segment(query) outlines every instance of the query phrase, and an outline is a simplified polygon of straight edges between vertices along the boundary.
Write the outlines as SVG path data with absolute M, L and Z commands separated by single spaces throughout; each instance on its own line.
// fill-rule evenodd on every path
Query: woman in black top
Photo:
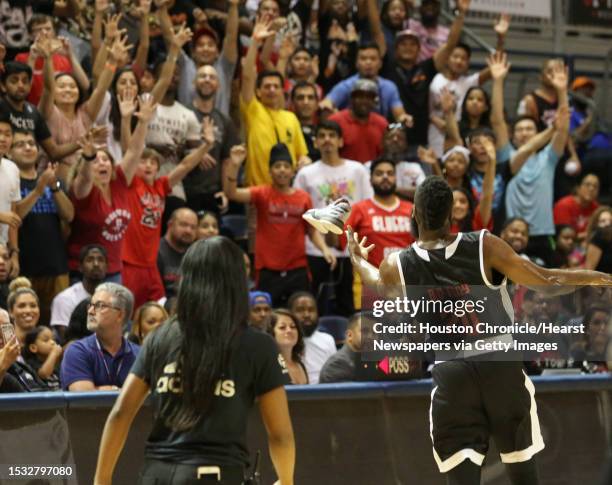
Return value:
M 269 437 L 271 457 L 281 485 L 293 485 L 295 449 L 284 384 L 288 383 L 286 367 L 271 336 L 248 328 L 248 297 L 242 251 L 227 238 L 219 236 L 193 243 L 182 261 L 177 316 L 154 331 L 145 341 L 107 421 L 101 441 L 95 484 L 102 485 L 111 483 L 113 471 L 133 419 L 150 391 L 154 410 L 154 424 L 145 449 L 145 464 L 140 483 L 149 483 L 178 485 L 192 483 L 199 477 L 202 482 L 237 485 L 242 483 L 248 460 L 245 435 L 248 413 L 255 399 L 259 399 L 260 411 Z

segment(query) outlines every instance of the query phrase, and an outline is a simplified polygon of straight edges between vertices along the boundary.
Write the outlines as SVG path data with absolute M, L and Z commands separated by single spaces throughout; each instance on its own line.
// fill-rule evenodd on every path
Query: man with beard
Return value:
M 384 117 L 374 112 L 379 93 L 378 87 L 374 81 L 367 79 L 359 79 L 353 83 L 350 99 L 350 107 L 330 116 L 328 120 L 337 122 L 342 130 L 344 144 L 339 154 L 343 157 L 364 163 L 381 155 L 383 136 L 388 124 Z
M 257 273 L 257 289 L 271 294 L 273 307 L 283 307 L 292 293 L 307 290 L 310 285 L 308 274 L 305 241 L 306 235 L 321 252 L 333 271 L 335 267 L 336 259 L 320 233 L 310 226 L 302 219 L 302 215 L 312 207 L 311 196 L 305 191 L 291 186 L 294 170 L 290 153 L 286 145 L 280 143 L 273 146 L 270 153 L 269 168 L 272 184 L 238 188 L 236 183 L 239 170 L 246 157 L 246 149 L 243 145 L 233 146 L 226 172 L 225 191 L 229 199 L 244 204 L 253 204 L 257 214 L 257 225 L 255 241 L 255 266 Z
M 200 123 L 206 118 L 211 119 L 214 125 L 215 137 L 215 144 L 205 157 L 212 167 L 207 169 L 201 166 L 196 168 L 190 172 L 183 181 L 188 207 L 197 212 L 205 210 L 218 213 L 227 209 L 227 200 L 222 191 L 222 167 L 224 162 L 229 159 L 230 150 L 232 146 L 239 144 L 239 140 L 236 128 L 232 121 L 215 106 L 220 86 L 218 71 L 211 65 L 202 65 L 198 70 L 194 81 L 195 89 L 195 96 L 187 107 L 193 111 Z
M 322 368 L 326 361 L 337 352 L 334 339 L 331 335 L 318 330 L 318 318 L 317 303 L 313 295 L 308 292 L 297 292 L 290 296 L 288 303 L 289 310 L 295 315 L 298 321 L 302 325 L 304 332 L 304 336 L 305 352 L 303 361 L 308 375 L 308 383 L 315 384 L 319 383 L 319 376 Z
M 225 28 L 225 35 L 221 52 L 219 48 L 219 40 L 216 31 L 207 26 L 195 32 L 192 42 L 191 58 L 183 50 L 179 63 L 181 67 L 180 80 L 178 90 L 178 98 L 181 103 L 189 105 L 196 95 L 196 87 L 195 82 L 199 68 L 205 65 L 213 66 L 218 74 L 220 81 L 220 88 L 215 100 L 215 107 L 226 116 L 229 116 L 232 81 L 238 57 L 239 0 L 228 0 L 227 22 Z
M 87 327 L 93 334 L 75 342 L 67 348 L 61 366 L 60 379 L 64 390 L 75 391 L 115 390 L 121 388 L 141 348 L 123 337 L 124 327 L 131 317 L 134 302 L 132 293 L 127 288 L 115 283 L 103 283 L 96 290 L 88 306 Z
M 65 289 L 54 298 L 51 305 L 51 315 L 50 324 L 61 338 L 63 340 L 72 313 L 75 307 L 83 300 L 92 296 L 97 286 L 103 282 L 106 277 L 107 269 L 107 256 L 106 249 L 102 246 L 96 244 L 92 244 L 83 247 L 79 253 L 80 266 L 79 270 L 83 277 L 82 280 Z
M 367 238 L 370 244 L 376 245 L 367 259 L 377 267 L 389 253 L 404 249 L 414 241 L 411 231 L 411 215 L 414 207 L 411 202 L 402 200 L 395 194 L 396 184 L 396 168 L 394 162 L 383 157 L 371 162 L 371 182 L 374 192 L 374 197 L 355 203 L 346 224 L 352 227 L 354 231 Z M 346 246 L 346 241 L 343 235 L 342 247 Z
M 165 236 L 161 239 L 160 244 L 157 261 L 157 265 L 163 282 L 167 300 L 177 295 L 177 286 L 179 278 L 179 269 L 184 255 L 191 244 L 195 241 L 198 224 L 198 219 L 196 213 L 188 208 L 179 208 L 173 212 L 168 222 L 168 227 Z
M 318 111 L 318 97 L 317 88 L 314 83 L 307 81 L 298 81 L 291 91 L 291 99 L 292 109 L 300 123 L 308 151 L 308 156 L 312 161 L 320 159 L 320 152 L 315 146 L 315 136 L 316 122 Z

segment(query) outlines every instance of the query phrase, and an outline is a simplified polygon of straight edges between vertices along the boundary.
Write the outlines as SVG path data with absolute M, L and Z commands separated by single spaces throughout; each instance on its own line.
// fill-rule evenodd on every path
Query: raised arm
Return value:
M 99 51 L 102 46 L 103 38 L 103 17 L 109 6 L 109 0 L 95 0 L 94 7 L 94 17 L 91 36 L 92 58 L 96 59 Z
M 81 159 L 77 174 L 72 184 L 71 190 L 72 190 L 75 197 L 79 200 L 86 198 L 90 193 L 93 187 L 93 175 L 92 164 L 95 160 L 97 152 L 94 143 L 94 137 L 90 130 L 83 138 L 80 143 L 82 150 L 81 155 Z
M 190 41 L 193 35 L 190 29 L 183 24 L 177 32 L 172 37 L 167 59 L 162 67 L 160 77 L 156 83 L 151 93 L 155 102 L 159 104 L 165 95 L 167 90 L 171 83 L 178 57 L 183 46 Z
M 267 38 L 276 35 L 272 29 L 270 20 L 263 20 L 259 19 L 255 24 L 251 38 L 251 43 L 243 62 L 242 76 L 241 95 L 242 100 L 246 105 L 252 100 L 255 95 L 255 88 L 257 73 L 256 64 L 256 60 L 258 49 Z
M 151 0 L 140 0 L 139 5 L 136 11 L 140 20 L 139 39 L 138 46 L 133 63 L 133 65 L 138 67 L 142 71 L 144 71 L 147 65 L 147 59 L 150 45 L 149 34 L 149 25 L 148 18 L 151 6 Z
M 79 60 L 76 56 L 71 44 L 68 38 L 64 37 L 57 38 L 61 41 L 62 49 L 67 55 L 70 60 L 72 69 L 72 73 L 77 83 L 81 88 L 85 92 L 89 92 L 91 84 L 88 75 L 84 71 Z
M 382 25 L 379 12 L 377 0 L 366 0 L 366 8 L 370 31 L 372 38 L 377 45 L 380 51 L 381 58 L 384 57 L 387 49 L 385 37 L 382 29 Z
M 490 121 L 497 140 L 497 148 L 500 149 L 509 143 L 509 136 L 508 129 L 504 114 L 504 82 L 511 65 L 507 61 L 507 53 L 497 52 L 488 57 L 487 61 L 493 80 Z
M 49 120 L 53 113 L 55 84 L 55 74 L 52 59 L 52 53 L 50 39 L 41 38 L 40 36 L 36 39 L 35 51 L 44 58 L 43 75 L 43 80 L 44 82 L 42 95 L 39 101 L 38 108 L 45 120 Z
M 103 432 L 99 448 L 98 459 L 94 481 L 94 485 L 111 485 L 113 472 L 134 418 L 144 402 L 150 390 L 148 384 L 134 374 L 130 373 L 127 378 L 117 399 L 107 419 Z
M 446 43 L 436 50 L 432 57 L 437 71 L 441 71 L 446 68 L 447 62 L 453 49 L 455 48 L 460 39 L 464 23 L 465 15 L 469 9 L 470 1 L 472 0 L 458 0 L 457 4 L 458 12 L 452 23 Z
M 129 148 L 120 163 L 120 165 L 123 170 L 128 185 L 130 185 L 136 172 L 141 155 L 145 145 L 145 139 L 149 123 L 155 113 L 157 104 L 151 95 L 144 94 L 140 98 L 139 106 L 140 110 L 135 115 L 139 120 L 131 139 Z
M 208 117 L 203 120 L 202 127 L 202 133 L 203 143 L 195 149 L 190 152 L 187 156 L 183 158 L 179 164 L 168 174 L 168 180 L 171 187 L 181 182 L 185 176 L 193 170 L 197 165 L 201 163 L 203 158 L 210 150 L 214 145 L 215 141 L 214 130 L 215 127 L 212 118 Z
M 558 156 L 562 156 L 565 151 L 569 136 L 569 131 L 570 113 L 568 101 L 568 74 L 566 66 L 560 61 L 554 64 L 551 74 L 549 76 L 550 82 L 557 92 L 558 104 L 557 117 L 555 121 L 555 132 L 552 139 L 552 145 L 553 149 Z
M 502 13 L 493 26 L 496 33 L 497 39 L 496 49 L 496 53 L 499 53 L 503 51 L 506 37 L 509 29 L 511 16 L 506 13 Z
M 574 290 L 573 286 L 598 285 L 612 285 L 612 275 L 589 270 L 563 269 L 549 269 L 541 267 L 518 255 L 505 241 L 498 237 L 487 233 L 484 238 L 484 255 L 485 269 L 489 275 L 493 268 L 514 282 L 540 291 L 545 291 L 550 294 L 565 294 Z
M 512 157 L 510 161 L 510 166 L 512 174 L 517 174 L 529 157 L 542 148 L 551 140 L 554 130 L 552 126 L 537 134 L 518 149 L 516 153 Z
M 491 219 L 494 193 L 494 183 L 496 172 L 497 159 L 496 158 L 496 150 L 492 141 L 486 137 L 481 137 L 482 143 L 486 151 L 489 158 L 489 163 L 484 174 L 481 197 L 479 204 L 479 209 L 482 222 L 484 227 L 487 227 Z
M 127 87 L 123 95 L 118 95 L 118 105 L 121 116 L 120 125 L 120 142 L 122 150 L 125 154 L 129 148 L 132 134 L 132 117 L 136 111 L 137 103 L 137 91 L 135 87 Z
M 456 100 L 452 92 L 446 87 L 442 89 L 440 96 L 440 102 L 444 116 L 445 128 L 445 142 L 444 146 L 445 150 L 449 149 L 454 146 L 464 146 L 455 114 Z
M 250 203 L 251 199 L 251 194 L 249 188 L 238 188 L 237 186 L 238 174 L 241 166 L 246 158 L 246 147 L 243 145 L 236 145 L 231 148 L 229 160 L 226 161 L 226 165 L 224 173 L 223 189 L 228 199 L 238 202 L 246 204 Z
M 107 59 L 104 67 L 100 74 L 94 89 L 90 97 L 86 103 L 86 110 L 90 120 L 95 120 L 97 117 L 103 103 L 105 95 L 111 85 L 117 68 L 118 60 L 125 56 L 131 47 L 130 45 L 127 45 L 127 36 L 122 38 L 117 38 L 112 45 L 107 51 Z
M 104 24 L 105 29 L 104 44 L 101 43 L 94 58 L 94 65 L 92 69 L 92 75 L 94 80 L 94 84 L 96 83 L 105 67 L 108 56 L 108 52 L 107 48 L 110 48 L 116 40 L 120 38 L 126 32 L 119 29 L 119 23 L 121 19 L 121 14 L 109 16 L 107 20 Z
M 439 162 L 434 150 L 430 148 L 426 148 L 422 146 L 418 146 L 417 155 L 420 161 L 426 164 L 431 166 L 433 174 L 441 176 L 443 175 Z
M 225 27 L 225 35 L 222 48 L 222 54 L 229 63 L 236 63 L 239 57 L 238 48 L 239 13 L 239 0 L 228 0 L 229 8 L 228 6 L 227 21 Z

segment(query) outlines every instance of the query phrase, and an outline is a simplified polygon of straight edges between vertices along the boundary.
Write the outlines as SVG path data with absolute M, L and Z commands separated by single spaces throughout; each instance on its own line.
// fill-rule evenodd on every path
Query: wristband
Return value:
M 117 69 L 117 66 L 113 64 L 109 63 L 106 63 L 105 66 L 105 68 L 110 70 L 113 73 L 115 73 Z
M 88 156 L 83 153 L 81 156 L 85 161 L 90 162 L 94 161 L 96 158 L 97 154 L 91 155 L 93 156 Z

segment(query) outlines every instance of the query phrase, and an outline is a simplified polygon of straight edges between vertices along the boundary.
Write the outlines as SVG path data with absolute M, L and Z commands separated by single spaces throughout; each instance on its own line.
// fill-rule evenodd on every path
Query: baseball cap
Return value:
M 420 39 L 416 32 L 410 29 L 406 29 L 401 31 L 396 34 L 395 41 L 396 43 L 405 38 L 411 38 L 415 39 L 420 45 Z
M 570 89 L 574 90 L 579 89 L 583 87 L 590 86 L 594 88 L 595 87 L 595 83 L 594 82 L 591 78 L 584 76 L 578 76 L 573 82 Z
M 351 94 L 358 92 L 363 92 L 378 95 L 378 87 L 377 83 L 369 79 L 362 78 L 356 80 L 353 85 L 351 90 Z
M 272 299 L 270 293 L 261 291 L 249 291 L 249 302 L 250 308 L 258 304 L 263 304 L 272 305 Z
M 219 45 L 219 37 L 216 31 L 208 26 L 204 26 L 196 31 L 192 39 L 193 46 L 195 45 L 200 37 L 204 36 L 208 36 L 212 38 L 217 46 Z

